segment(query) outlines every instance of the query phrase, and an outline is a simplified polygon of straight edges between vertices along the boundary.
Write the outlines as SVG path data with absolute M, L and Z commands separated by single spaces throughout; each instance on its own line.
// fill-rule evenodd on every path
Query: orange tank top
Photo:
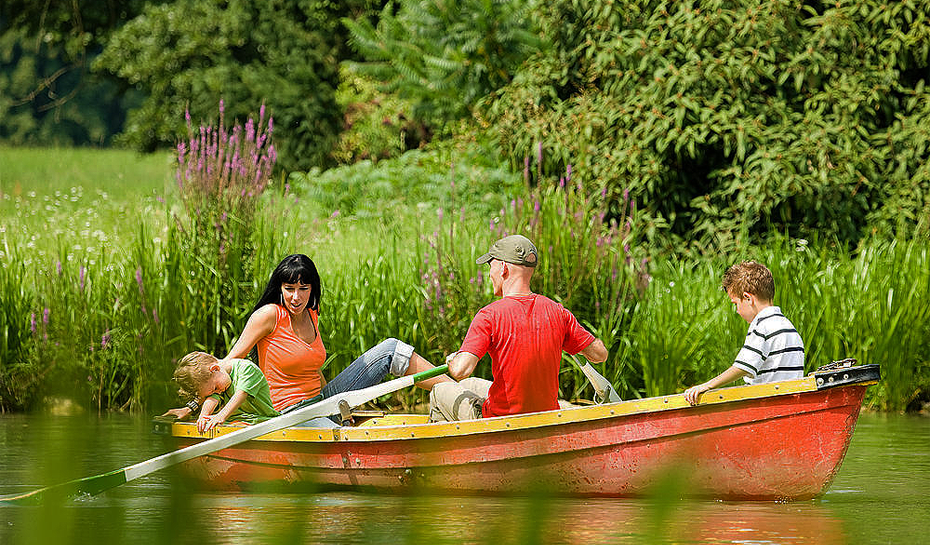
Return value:
M 293 332 L 289 313 L 282 306 L 276 305 L 276 322 L 274 330 L 268 335 L 258 341 L 257 346 L 259 365 L 269 384 L 273 408 L 279 411 L 296 403 L 316 396 L 322 388 L 320 369 L 326 360 L 326 351 L 319 333 L 317 312 L 308 309 L 317 334 L 314 341 L 309 345 Z

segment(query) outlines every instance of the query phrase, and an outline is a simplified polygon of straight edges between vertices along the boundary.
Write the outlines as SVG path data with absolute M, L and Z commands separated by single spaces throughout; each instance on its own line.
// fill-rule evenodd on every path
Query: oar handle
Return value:
M 412 375 L 413 381 L 415 383 L 421 382 L 427 380 L 436 376 L 442 375 L 448 371 L 448 363 L 440 366 Z

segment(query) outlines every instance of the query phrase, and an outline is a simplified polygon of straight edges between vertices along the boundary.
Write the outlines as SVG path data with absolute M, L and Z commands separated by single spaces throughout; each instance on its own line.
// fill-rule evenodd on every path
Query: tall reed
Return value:
M 731 264 L 744 259 L 756 259 L 771 268 L 776 282 L 775 302 L 798 329 L 805 344 L 806 372 L 810 372 L 832 361 L 852 357 L 862 364 L 875 363 L 881 365 L 882 381 L 867 391 L 866 404 L 884 410 L 920 409 L 919 404 L 930 396 L 930 306 L 925 303 L 930 295 L 928 251 L 924 240 L 896 241 L 866 240 L 855 251 L 826 241 L 808 241 L 773 235 L 766 246 L 748 247 L 733 255 L 694 259 L 668 259 L 652 268 L 654 280 L 638 305 L 628 331 L 629 353 L 620 360 L 631 362 L 634 377 L 642 376 L 641 393 L 649 396 L 673 393 L 708 379 L 730 366 L 746 334 L 747 324 L 736 315 L 719 285 L 723 272 Z
M 28 270 L 24 263 L 20 245 L 15 242 L 11 245 L 5 233 L 3 233 L 0 266 L 0 336 L 0 413 L 22 408 L 27 400 L 34 395 L 41 376 L 33 362 L 34 339 L 47 335 L 42 320 L 42 313 L 38 317 L 33 311 L 36 295 L 22 279 L 27 277 Z

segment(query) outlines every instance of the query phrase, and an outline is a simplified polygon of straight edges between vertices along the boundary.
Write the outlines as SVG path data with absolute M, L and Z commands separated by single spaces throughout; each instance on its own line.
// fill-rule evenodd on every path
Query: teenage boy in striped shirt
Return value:
M 685 399 L 692 405 L 696 405 L 702 393 L 741 378 L 748 384 L 757 384 L 802 378 L 804 371 L 804 351 L 802 339 L 793 325 L 782 313 L 780 308 L 772 304 L 775 288 L 772 273 L 763 265 L 753 261 L 746 261 L 730 267 L 724 274 L 722 286 L 741 317 L 750 324 L 745 342 L 731 367 L 707 382 L 688 388 L 684 393 Z

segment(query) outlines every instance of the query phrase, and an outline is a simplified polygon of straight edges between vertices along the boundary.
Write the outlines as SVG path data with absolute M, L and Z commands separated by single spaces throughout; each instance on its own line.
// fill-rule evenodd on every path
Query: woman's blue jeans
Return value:
M 399 377 L 405 374 L 414 351 L 412 346 L 394 338 L 390 338 L 383 341 L 360 356 L 321 389 L 321 393 L 313 398 L 304 400 L 284 409 L 281 413 L 287 413 L 341 393 L 365 388 L 380 383 L 388 373 Z M 337 427 L 332 418 L 316 418 L 300 425 L 302 427 Z

